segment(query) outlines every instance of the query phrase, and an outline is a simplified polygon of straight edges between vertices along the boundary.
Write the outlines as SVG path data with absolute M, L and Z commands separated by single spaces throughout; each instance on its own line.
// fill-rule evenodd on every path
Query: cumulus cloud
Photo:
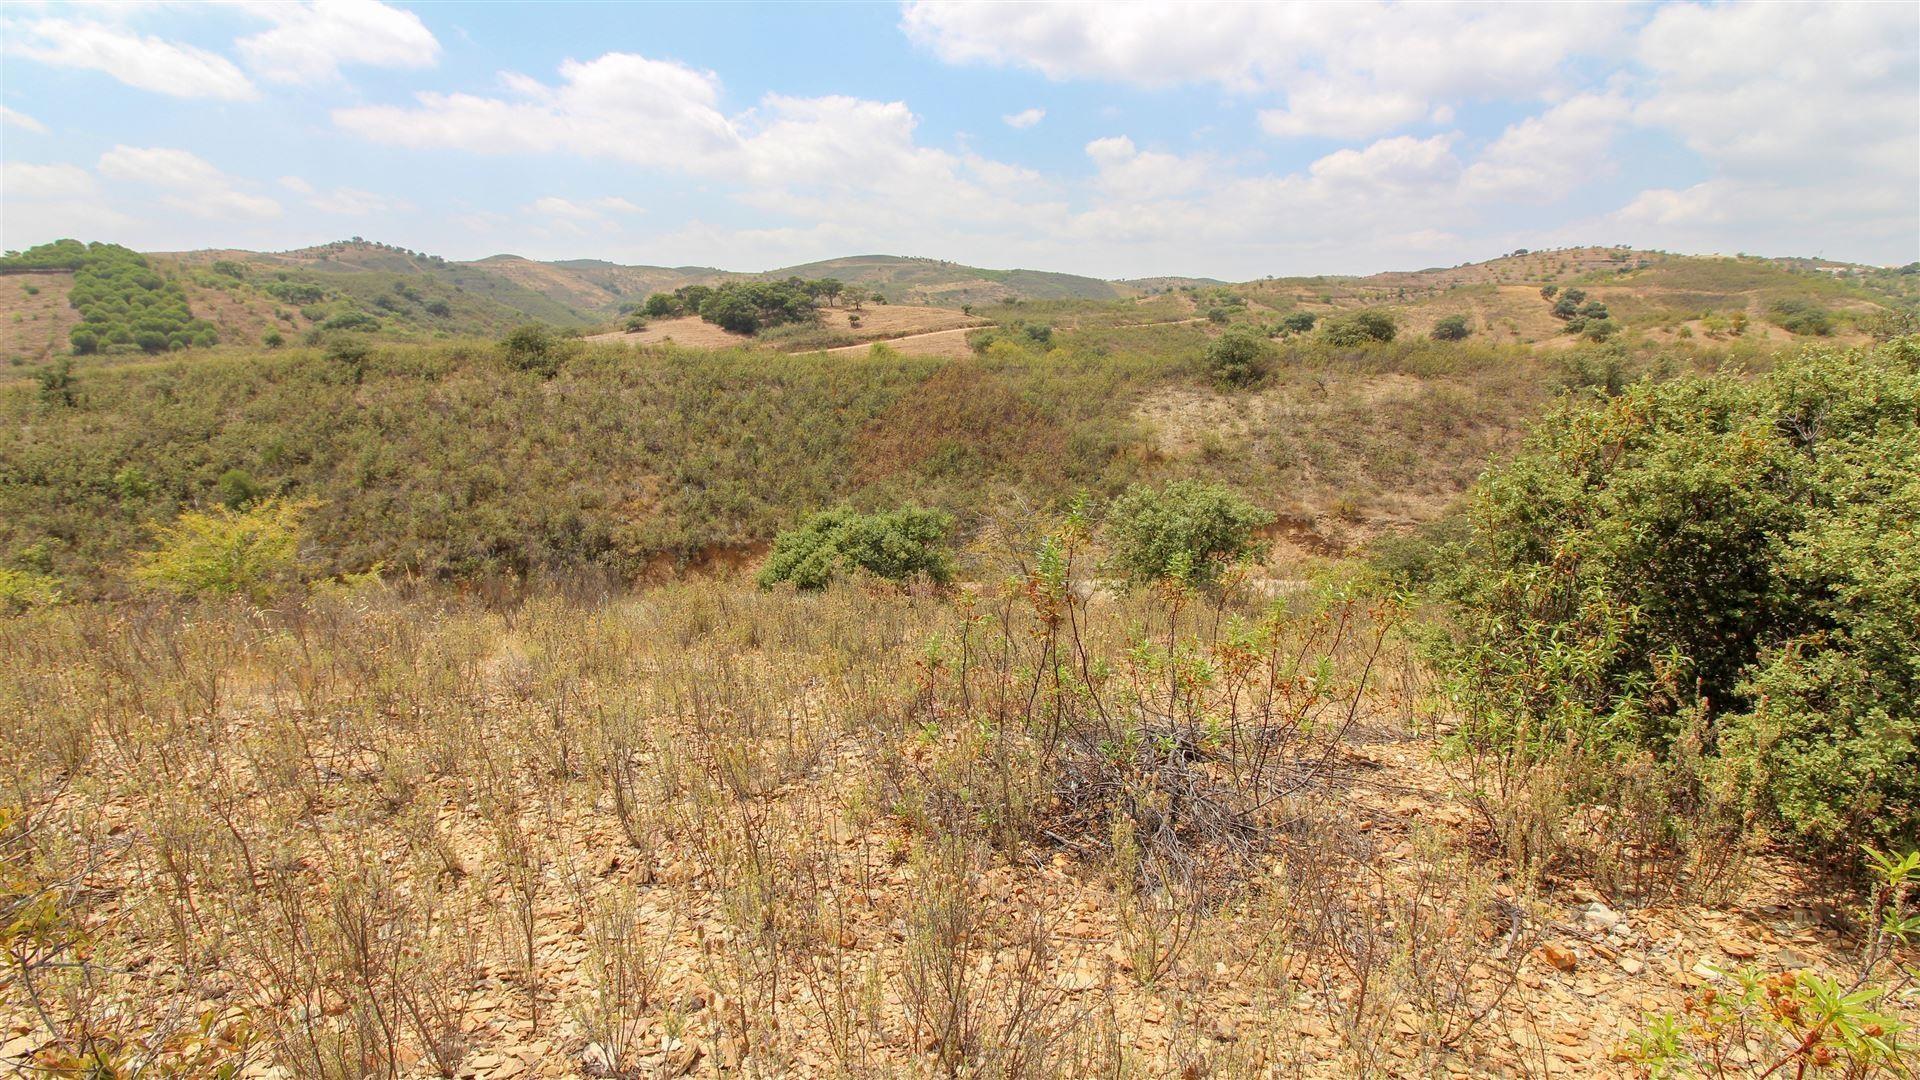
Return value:
M 477 153 L 566 153 L 725 182 L 744 205 L 793 217 L 879 230 L 925 226 L 928 205 L 940 205 L 942 215 L 972 230 L 1041 219 L 1048 211 L 1023 188 L 1047 188 L 1030 170 L 922 145 L 915 138 L 919 120 L 903 102 L 883 102 L 838 95 L 808 98 L 769 93 L 753 108 L 730 114 L 721 106 L 722 88 L 717 75 L 682 64 L 628 53 L 608 53 L 592 60 L 563 62 L 557 84 L 510 73 L 500 95 L 421 93 L 411 105 L 360 106 L 334 110 L 335 124 L 347 131 L 393 146 L 454 148 Z M 562 208 L 535 203 L 535 212 L 565 220 Z
M 5 53 L 51 66 L 101 71 L 132 87 L 177 97 L 243 100 L 256 97 L 255 87 L 240 69 L 224 57 L 195 47 L 135 33 L 123 27 L 100 22 L 59 18 L 41 18 L 7 23 Z
M 1592 179 L 1615 171 L 1610 153 L 1615 137 L 1630 113 L 1630 106 L 1622 97 L 1611 93 L 1580 95 L 1508 127 L 1466 172 L 1465 183 L 1472 194 L 1487 199 L 1510 199 L 1546 204 L 1564 197 L 1568 190 Z
M 1002 117 L 1004 123 L 1016 129 L 1025 129 L 1033 127 L 1044 119 L 1046 112 L 1043 108 L 1031 107 L 1015 113 L 1006 115 Z
M 174 148 L 141 148 L 118 145 L 102 155 L 97 166 L 102 175 L 115 179 L 161 188 L 167 192 L 161 201 L 171 208 L 203 218 L 261 220 L 279 217 L 284 209 L 272 198 L 241 190 L 231 178 L 210 163 L 188 151 Z
M 337 77 L 343 65 L 412 69 L 433 67 L 438 60 L 441 45 L 416 14 L 372 0 L 316 0 L 306 3 L 258 3 L 247 10 L 276 24 L 273 28 L 239 39 L 235 44 L 253 72 L 268 81 L 308 85 Z

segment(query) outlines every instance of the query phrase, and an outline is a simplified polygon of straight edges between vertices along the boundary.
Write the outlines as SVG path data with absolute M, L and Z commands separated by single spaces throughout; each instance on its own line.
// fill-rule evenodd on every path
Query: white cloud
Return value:
M 1563 90 L 1565 63 L 1577 56 L 1613 53 L 1638 17 L 1636 8 L 1597 4 L 1557 6 L 1549 17 L 1528 4 L 1465 5 L 1370 3 L 1316 4 L 1249 4 L 1218 0 L 1179 4 L 1096 5 L 1072 3 L 994 5 L 926 1 L 906 4 L 900 25 L 909 38 L 948 62 L 1027 66 L 1055 79 L 1093 79 L 1150 87 L 1187 83 L 1217 84 L 1239 94 L 1286 94 L 1287 105 L 1263 113 L 1262 124 L 1271 134 L 1363 138 L 1429 118 L 1447 124 L 1446 114 L 1433 115 L 1456 101 L 1495 98 L 1538 99 Z
M 624 214 L 638 214 L 646 212 L 643 208 L 623 198 L 615 196 L 597 198 L 593 202 L 593 206 L 605 211 Z
M 1024 110 L 1011 114 L 1002 117 L 1004 123 L 1016 129 L 1025 129 L 1033 127 L 1042 121 L 1046 115 L 1046 110 L 1038 107 L 1031 107 Z
M 1322 157 L 1311 164 L 1309 172 L 1313 180 L 1328 188 L 1362 189 L 1379 193 L 1441 192 L 1461 174 L 1461 162 L 1451 150 L 1453 135 L 1440 135 L 1424 139 L 1400 136 L 1379 140 L 1361 149 L 1343 149 Z
M 14 126 L 36 134 L 44 134 L 48 130 L 45 125 L 32 117 L 5 106 L 0 106 L 0 122 L 10 126 Z
M 69 164 L 55 164 L 43 165 L 13 162 L 0 162 L 0 192 L 9 200 L 61 199 L 87 196 L 94 192 L 97 186 L 92 175 L 80 167 Z
M 1192 190 L 1204 182 L 1213 165 L 1206 159 L 1139 150 L 1129 137 L 1117 136 L 1098 139 L 1088 143 L 1084 149 L 1097 168 L 1096 183 L 1102 191 L 1117 198 L 1133 201 L 1172 197 Z
M 1425 119 L 1433 110 L 1423 96 L 1405 92 L 1370 92 L 1366 87 L 1343 85 L 1324 79 L 1312 79 L 1289 92 L 1285 109 L 1262 110 L 1259 116 L 1262 129 L 1275 136 L 1321 136 L 1356 138 L 1391 130 Z
M 336 109 L 332 116 L 339 127 L 379 142 L 415 147 L 446 147 L 497 154 L 561 151 L 648 166 L 698 171 L 735 152 L 741 141 L 731 122 L 718 110 L 718 77 L 680 64 L 626 53 L 608 53 L 589 62 L 568 60 L 560 66 L 561 84 L 552 87 L 522 75 L 506 80 L 512 98 L 421 92 L 414 107 L 366 106 Z
M 236 44 L 248 64 L 261 78 L 274 82 L 312 84 L 337 77 L 343 64 L 389 68 L 420 69 L 435 66 L 441 49 L 437 40 L 416 14 L 372 0 L 317 0 L 307 3 L 257 3 L 248 10 L 277 24 L 271 29 L 239 39 Z
M 916 139 L 917 118 L 905 104 L 836 96 L 805 99 L 770 93 L 754 108 L 731 116 L 720 108 L 721 85 L 713 73 L 632 54 L 610 53 L 589 61 L 563 63 L 558 84 L 550 85 L 520 74 L 503 78 L 504 96 L 421 93 L 412 107 L 372 106 L 335 110 L 333 119 L 344 129 L 384 143 L 414 147 L 447 147 L 482 153 L 560 152 L 615 161 L 723 182 L 744 205 L 789 217 L 846 226 L 870 236 L 901 236 L 927 227 L 928 205 L 966 229 L 984 230 L 1015 221 L 1035 225 L 1044 213 L 1034 195 L 1046 188 L 1030 170 L 920 145 Z M 531 208 L 547 220 L 572 220 L 558 198 Z
M 99 169 L 103 174 L 113 178 L 178 189 L 202 189 L 227 186 L 227 178 L 216 167 L 188 151 L 169 148 L 140 148 L 118 145 L 103 154 L 99 161 Z
M 1654 92 L 1635 111 L 1637 121 L 1670 129 L 1707 160 L 1736 172 L 1814 176 L 1831 173 L 1838 164 L 1893 171 L 1889 179 L 1911 178 L 1920 162 L 1920 56 L 1920 7 L 1902 4 L 1751 4 L 1709 7 L 1678 5 L 1659 10 L 1640 37 L 1638 57 L 1653 75 Z
M 124 28 L 98 22 L 51 18 L 7 23 L 5 53 L 57 67 L 102 71 L 133 87 L 177 97 L 243 100 L 256 96 L 255 88 L 240 69 L 221 56 L 195 47 L 148 36 L 140 36 Z
M 350 187 L 337 187 L 325 192 L 315 194 L 307 200 L 308 205 L 325 213 L 347 216 L 366 216 L 384 213 L 403 213 L 415 209 L 412 204 L 402 199 Z
M 560 197 L 548 196 L 536 199 L 528 208 L 531 212 L 547 216 L 581 220 L 591 220 L 601 216 L 599 211 L 593 208 L 581 205 Z
M 232 179 L 210 163 L 185 150 L 170 148 L 140 148 L 118 145 L 102 155 L 98 164 L 99 171 L 110 178 L 162 188 L 170 192 L 161 201 L 171 208 L 202 218 L 263 220 L 278 217 L 283 212 L 280 204 L 271 198 L 237 189 Z
M 1630 112 L 1630 105 L 1617 94 L 1593 94 L 1576 96 L 1542 113 L 1510 125 L 1466 172 L 1465 183 L 1472 193 L 1483 198 L 1549 203 L 1563 197 L 1569 189 L 1615 170 L 1611 157 L 1612 142 Z
M 296 193 L 304 195 L 311 195 L 315 193 L 316 189 L 311 183 L 298 176 L 289 175 L 278 178 L 278 183 L 283 187 Z

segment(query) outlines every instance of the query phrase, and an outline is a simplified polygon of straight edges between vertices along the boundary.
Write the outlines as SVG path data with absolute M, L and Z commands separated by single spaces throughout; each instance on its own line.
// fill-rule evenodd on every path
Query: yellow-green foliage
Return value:
M 241 512 L 221 507 L 206 511 L 187 511 L 172 523 L 157 527 L 157 547 L 138 556 L 132 572 L 134 579 L 175 594 L 243 595 L 260 601 L 298 581 L 301 520 L 312 504 L 269 499 Z
M 15 614 L 32 608 L 53 605 L 61 600 L 60 583 L 57 578 L 30 571 L 0 568 L 0 614 Z

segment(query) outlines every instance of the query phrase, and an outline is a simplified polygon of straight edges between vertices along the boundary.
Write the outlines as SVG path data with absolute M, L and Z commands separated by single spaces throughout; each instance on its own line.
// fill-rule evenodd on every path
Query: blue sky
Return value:
M 1349 273 L 1453 264 L 1523 247 L 1616 242 L 1694 252 L 1801 254 L 1884 264 L 1920 259 L 1920 4 L 1276 5 L 837 4 L 833 5 L 399 4 L 347 1 L 273 4 L 12 4 L 0 9 L 0 244 L 13 249 L 68 235 L 158 250 L 206 247 L 281 249 L 359 235 L 458 259 L 498 254 L 754 269 L 875 251 L 1118 276 Z

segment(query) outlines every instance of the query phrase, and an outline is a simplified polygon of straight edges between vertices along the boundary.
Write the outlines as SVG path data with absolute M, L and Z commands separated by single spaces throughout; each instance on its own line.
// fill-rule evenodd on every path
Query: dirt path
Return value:
M 862 352 L 877 344 L 886 346 L 906 355 L 934 355 L 953 356 L 964 355 L 970 351 L 966 341 L 966 334 L 977 327 L 960 327 L 950 329 L 926 332 L 832 348 L 818 351 L 830 354 L 846 355 Z

